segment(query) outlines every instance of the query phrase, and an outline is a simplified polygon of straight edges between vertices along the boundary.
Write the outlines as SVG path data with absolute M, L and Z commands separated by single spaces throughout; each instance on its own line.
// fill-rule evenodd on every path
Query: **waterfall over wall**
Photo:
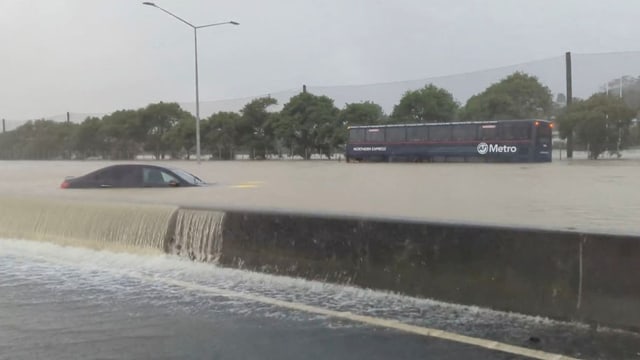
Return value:
M 178 209 L 174 225 L 173 234 L 166 245 L 165 250 L 166 252 L 194 260 L 208 262 L 218 262 L 221 255 L 223 242 L 222 229 L 224 216 L 224 212 L 205 210 Z
M 108 202 L 74 201 L 57 199 L 0 197 L 0 237 L 54 242 L 63 245 L 71 245 L 114 250 L 136 249 L 162 252 L 165 244 L 172 215 L 177 209 L 173 206 L 112 203 Z
M 640 332 L 640 277 L 628 275 L 640 273 L 640 236 L 463 224 L 408 221 L 231 210 L 180 208 L 172 206 L 67 200 L 59 198 L 24 198 L 0 196 L 0 238 L 49 241 L 59 244 L 121 251 L 167 253 L 198 261 L 209 262 L 229 267 L 386 290 L 409 295 L 526 314 L 607 325 Z

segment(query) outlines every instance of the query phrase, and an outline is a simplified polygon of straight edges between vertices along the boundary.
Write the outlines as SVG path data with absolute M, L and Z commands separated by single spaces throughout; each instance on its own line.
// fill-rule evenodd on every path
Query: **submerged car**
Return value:
M 184 187 L 203 186 L 208 184 L 198 177 L 183 170 L 179 169 L 153 165 L 137 164 L 123 164 L 109 166 L 79 177 L 70 177 L 65 179 L 59 187 L 64 188 L 127 188 L 150 187 Z

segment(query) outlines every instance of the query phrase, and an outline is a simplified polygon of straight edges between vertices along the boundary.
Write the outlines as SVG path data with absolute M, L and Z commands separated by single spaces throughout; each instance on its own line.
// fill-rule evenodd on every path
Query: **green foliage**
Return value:
M 145 136 L 144 128 L 142 127 L 139 115 L 141 111 L 131 110 L 120 110 L 103 117 L 98 136 L 102 138 L 108 151 L 106 157 L 112 159 L 134 159 L 136 155 L 141 152 Z
M 460 113 L 460 119 L 470 121 L 515 119 L 544 118 L 551 114 L 553 102 L 550 90 L 539 82 L 537 78 L 520 72 L 516 72 L 497 83 L 492 85 L 481 93 L 473 96 L 469 99 Z
M 254 100 L 245 105 L 241 112 L 241 118 L 237 126 L 237 132 L 242 135 L 238 142 L 245 146 L 249 152 L 251 159 L 265 159 L 268 152 L 273 149 L 274 140 L 274 131 L 271 119 L 272 115 L 267 109 L 271 106 L 277 104 L 277 100 L 269 97 L 262 97 Z
M 88 117 L 79 125 L 74 137 L 73 146 L 76 153 L 76 158 L 83 159 L 90 157 L 97 157 L 102 156 L 103 158 L 107 152 L 108 154 L 108 146 L 101 132 L 102 120 L 96 117 Z
M 78 125 L 70 123 L 60 123 L 49 120 L 37 120 L 33 121 L 29 121 L 13 131 L 2 134 L 0 138 L 0 158 L 5 159 L 21 159 L 40 160 L 63 159 L 70 159 L 72 152 L 72 139 L 76 130 Z
M 441 122 L 446 122 L 454 120 L 459 106 L 450 92 L 430 84 L 421 89 L 412 91 L 408 91 L 404 94 L 399 103 L 395 106 L 391 116 L 391 122 L 396 123 L 418 123 Z
M 273 124 L 274 134 L 283 140 L 284 144 L 290 148 L 294 154 L 309 159 L 314 152 L 330 157 L 335 147 L 339 145 L 343 138 L 341 134 L 343 130 L 339 123 L 339 110 L 333 105 L 333 100 L 325 96 L 318 96 L 305 92 L 291 98 L 282 110 L 280 115 Z
M 343 148 L 347 140 L 347 126 L 392 123 L 415 123 L 454 120 L 458 111 L 463 120 L 538 118 L 558 115 L 560 135 L 565 138 L 572 130 L 576 135 L 576 141 L 589 147 L 592 157 L 596 158 L 604 151 L 626 146 L 631 138 L 640 142 L 640 127 L 630 128 L 629 123 L 640 106 L 640 79 L 625 77 L 618 83 L 623 85 L 623 99 L 612 96 L 618 93 L 612 90 L 609 97 L 599 94 L 585 101 L 577 101 L 568 109 L 564 108 L 566 100 L 561 93 L 553 103 L 548 88 L 540 84 L 536 78 L 522 73 L 515 73 L 468 100 L 464 108 L 460 110 L 452 95 L 445 90 L 432 85 L 413 91 L 408 91 L 394 108 L 392 116 L 387 118 L 380 106 L 372 102 L 350 103 L 340 110 L 335 107 L 332 99 L 304 92 L 292 97 L 279 112 L 270 110 L 278 102 L 270 97 L 259 98 L 247 103 L 240 112 L 219 112 L 201 121 L 201 145 L 203 152 L 217 159 L 234 159 L 238 152 L 247 154 L 254 159 L 264 159 L 275 153 L 281 155 L 286 152 L 308 159 L 315 153 L 329 157 Z M 159 102 L 137 110 L 120 110 L 101 118 L 89 117 L 80 124 L 62 123 L 42 120 L 30 121 L 16 129 L 0 135 L 0 159 L 84 159 L 94 157 L 106 159 L 134 159 L 142 153 L 153 154 L 157 160 L 169 155 L 174 159 L 191 157 L 196 149 L 194 116 L 180 108 L 179 104 Z
M 346 104 L 345 108 L 340 111 L 339 118 L 340 122 L 343 126 L 370 125 L 382 123 L 386 121 L 385 115 L 380 105 L 369 101 L 366 102 Z
M 202 134 L 203 148 L 207 150 L 213 157 L 219 159 L 230 160 L 234 158 L 234 154 L 240 143 L 240 134 L 238 131 L 238 127 L 241 117 L 238 113 L 230 112 L 218 112 L 210 117 L 203 123 Z
M 161 102 L 156 104 L 151 104 L 141 110 L 139 116 L 141 129 L 143 136 L 144 150 L 153 152 L 155 159 L 164 159 L 166 154 L 172 149 L 172 145 L 170 141 L 174 134 L 169 134 L 170 129 L 182 120 L 188 121 L 193 119 L 191 115 L 185 111 L 176 103 L 165 103 Z
M 633 109 L 629 108 L 622 99 L 604 94 L 596 94 L 584 101 L 576 101 L 562 114 L 558 118 L 560 137 L 565 138 L 573 131 L 576 135 L 577 141 L 586 145 L 589 150 L 589 158 L 596 159 L 607 150 L 613 153 L 625 147 L 631 121 L 636 113 Z
M 187 159 L 196 151 L 196 121 L 195 117 L 188 113 L 187 113 L 178 120 L 176 124 L 171 127 L 166 133 L 162 140 L 166 142 L 171 155 L 171 158 L 176 159 L 184 157 Z M 204 121 L 201 121 L 201 131 L 202 133 L 202 128 Z

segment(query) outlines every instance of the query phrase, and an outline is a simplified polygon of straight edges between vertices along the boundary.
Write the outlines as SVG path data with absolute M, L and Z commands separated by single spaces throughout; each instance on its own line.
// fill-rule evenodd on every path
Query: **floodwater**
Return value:
M 223 162 L 212 161 L 152 162 L 183 168 L 214 184 L 204 188 L 160 189 L 121 189 L 63 190 L 58 187 L 65 176 L 80 175 L 113 163 L 96 161 L 72 162 L 49 162 L 31 161 L 1 162 L 0 195 L 37 196 L 50 196 L 84 200 L 89 199 L 124 202 L 151 203 L 231 209 L 256 209 L 401 218 L 464 223 L 472 223 L 632 234 L 640 234 L 640 192 L 637 187 L 640 176 L 640 160 L 565 160 L 542 164 L 482 164 L 460 163 L 409 164 L 351 164 L 335 161 L 245 161 Z
M 116 253 L 60 246 L 44 242 L 0 239 L 0 359 L 172 358 L 372 359 L 399 358 L 437 358 L 518 359 L 522 357 L 404 332 L 338 317 L 298 310 L 305 306 L 416 325 L 548 352 L 589 359 L 637 359 L 640 355 L 640 337 L 636 334 L 555 321 L 368 290 L 222 268 L 160 253 Z M 635 160 L 578 161 L 543 164 L 350 164 L 326 161 L 153 162 L 183 168 L 214 184 L 200 188 L 60 190 L 59 186 L 65 176 L 80 175 L 113 163 L 109 162 L 45 162 L 35 161 L 1 162 L 0 205 L 11 197 L 47 197 L 80 200 L 87 204 L 107 202 L 208 207 L 227 209 L 254 209 L 418 219 L 438 221 L 570 229 L 639 234 L 640 197 L 636 179 L 640 178 L 640 162 Z M 276 303 L 300 304 L 297 310 Z M 152 206 L 162 213 L 163 206 Z
M 220 268 L 167 255 L 142 255 L 64 247 L 47 243 L 0 238 L 0 359 L 333 359 L 406 359 L 425 358 L 448 359 L 520 359 L 524 357 L 433 338 L 408 334 L 389 329 L 319 314 L 293 310 L 265 302 L 264 298 L 289 303 L 320 307 L 344 314 L 356 314 L 452 332 L 552 353 L 587 359 L 636 359 L 640 350 L 640 335 L 605 329 L 591 329 L 587 326 L 408 297 L 356 288 Z

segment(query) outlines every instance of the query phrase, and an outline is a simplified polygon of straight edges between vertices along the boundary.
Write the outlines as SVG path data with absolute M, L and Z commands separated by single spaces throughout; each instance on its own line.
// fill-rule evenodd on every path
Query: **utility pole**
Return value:
M 6 131 L 6 127 L 5 120 L 3 117 L 2 122 L 2 133 L 5 133 Z
M 66 122 L 69 123 L 70 121 L 70 114 L 68 111 L 66 114 Z
M 572 94 L 572 78 L 571 57 L 571 53 L 566 51 L 566 89 L 567 97 L 566 104 L 567 110 L 571 106 L 573 97 Z M 567 156 L 568 159 L 572 159 L 573 155 L 573 130 L 567 135 L 567 142 L 566 146 Z

